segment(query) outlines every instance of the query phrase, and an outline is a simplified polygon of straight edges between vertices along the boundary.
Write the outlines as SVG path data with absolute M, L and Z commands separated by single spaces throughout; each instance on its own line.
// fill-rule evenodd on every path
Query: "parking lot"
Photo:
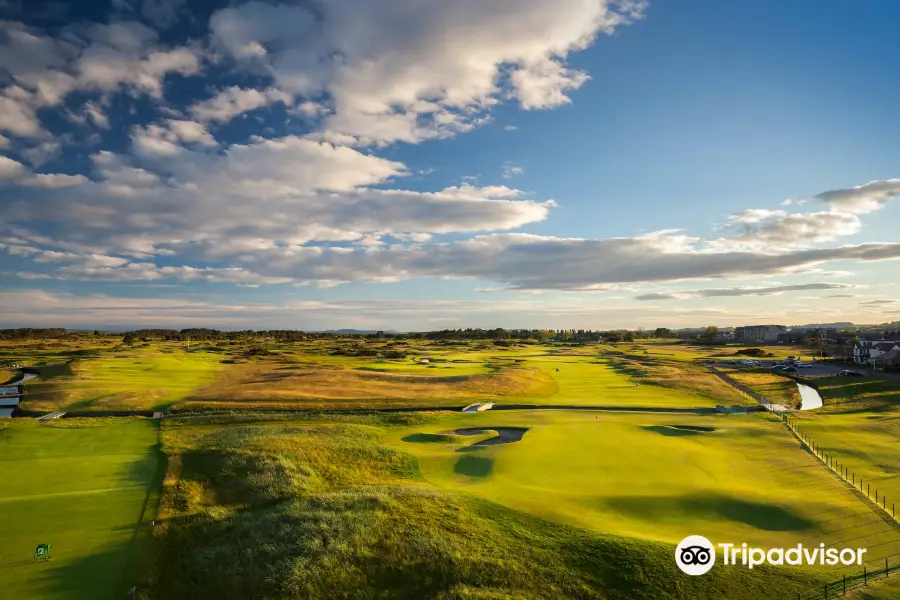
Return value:
M 847 364 L 837 364 L 822 362 L 803 362 L 810 367 L 804 367 L 798 368 L 795 374 L 810 378 L 827 377 L 836 376 L 841 370 L 849 370 L 861 372 L 868 377 L 876 377 L 900 380 L 900 373 L 870 372 L 868 368 L 863 365 Z M 776 362 L 782 362 L 784 361 L 761 360 L 761 367 L 756 368 L 772 369 Z M 746 366 L 740 364 L 739 360 L 736 365 L 727 365 L 734 367 L 741 367 Z M 729 361 L 719 361 L 719 365 L 726 365 Z

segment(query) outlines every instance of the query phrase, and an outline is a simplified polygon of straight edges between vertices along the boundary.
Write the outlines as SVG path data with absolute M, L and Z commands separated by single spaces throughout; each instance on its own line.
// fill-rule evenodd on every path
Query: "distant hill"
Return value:
M 810 329 L 846 329 L 856 327 L 852 322 L 835 322 L 833 323 L 810 324 L 797 326 L 791 326 L 790 329 L 795 331 L 800 330 L 800 331 Z

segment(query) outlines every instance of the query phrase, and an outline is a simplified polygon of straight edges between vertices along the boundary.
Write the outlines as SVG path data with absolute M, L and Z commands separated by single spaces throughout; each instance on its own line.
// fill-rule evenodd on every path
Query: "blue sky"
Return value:
M 192 2 L 188 0 L 114 0 L 109 3 L 0 2 L 0 326 L 124 327 L 201 325 L 228 328 L 389 328 L 411 330 L 474 326 L 603 328 L 898 320 L 900 114 L 898 109 L 900 42 L 892 29 L 900 10 L 893 2 L 804 4 L 767 2 L 554 0 L 373 2 Z

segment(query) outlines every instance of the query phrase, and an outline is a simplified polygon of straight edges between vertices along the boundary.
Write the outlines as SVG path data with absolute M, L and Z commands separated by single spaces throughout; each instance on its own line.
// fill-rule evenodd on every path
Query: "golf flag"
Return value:
M 43 544 L 38 544 L 33 558 L 33 562 L 37 560 L 50 560 L 50 550 L 51 546 L 48 542 Z

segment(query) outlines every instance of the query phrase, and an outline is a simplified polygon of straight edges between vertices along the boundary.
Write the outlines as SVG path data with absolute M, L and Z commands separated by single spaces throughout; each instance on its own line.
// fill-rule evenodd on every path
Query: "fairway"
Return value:
M 391 434 L 390 444 L 418 455 L 424 478 L 441 487 L 471 493 L 530 514 L 595 531 L 677 544 L 686 535 L 701 534 L 713 540 L 745 542 L 766 547 L 817 543 L 837 544 L 852 538 L 863 547 L 870 546 L 868 557 L 874 559 L 900 552 L 900 536 L 822 467 L 777 421 L 768 415 L 714 416 L 572 412 L 505 411 L 448 416 L 426 427 L 408 428 Z M 520 441 L 494 445 L 472 444 L 479 439 L 445 435 L 461 427 L 528 427 Z
M 73 411 L 152 410 L 165 408 L 184 397 L 200 386 L 212 382 L 221 367 L 219 355 L 203 352 L 186 352 L 182 350 L 148 348 L 106 353 L 100 356 L 37 369 L 41 375 L 27 384 L 23 408 L 42 411 L 60 410 Z
M 135 583 L 141 553 L 148 539 L 147 523 L 155 506 L 155 495 L 152 491 L 160 460 L 157 444 L 157 422 L 142 420 L 88 420 L 42 423 L 22 419 L 0 425 L 0 529 L 3 533 L 0 548 L 0 597 L 19 600 L 87 600 L 120 597 Z M 37 543 L 51 543 L 52 561 L 33 563 L 32 557 Z

